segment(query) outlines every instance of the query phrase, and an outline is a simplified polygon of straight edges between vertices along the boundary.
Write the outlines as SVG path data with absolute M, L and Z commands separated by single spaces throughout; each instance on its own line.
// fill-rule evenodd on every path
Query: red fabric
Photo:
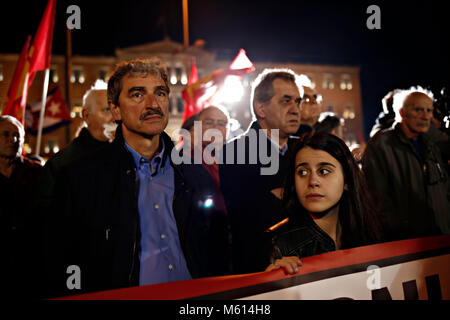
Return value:
M 61 298 L 63 300 L 99 300 L 103 299 L 118 300 L 170 300 L 191 298 L 259 284 L 265 282 L 274 281 L 319 271 L 379 260 L 383 259 L 442 248 L 450 247 L 450 235 L 438 236 L 392 242 L 327 253 L 301 259 L 303 264 L 298 273 L 294 275 L 286 275 L 282 269 L 257 273 L 199 279 L 120 289 Z
M 24 117 L 28 88 L 24 89 L 26 75 L 28 72 L 29 64 L 27 60 L 28 52 L 31 40 L 31 36 L 28 36 L 25 44 L 22 50 L 17 63 L 16 67 L 8 92 L 8 103 L 4 106 L 2 114 L 5 115 L 10 115 L 16 118 L 24 124 Z M 24 98 L 22 99 L 23 94 Z
M 44 70 L 50 68 L 50 62 L 52 45 L 54 25 L 56 8 L 56 0 L 49 0 L 48 2 L 39 26 L 34 38 L 32 46 L 30 50 L 30 79 L 32 80 L 36 71 Z
M 186 100 L 183 93 L 183 98 L 184 98 L 186 102 L 184 111 L 182 119 L 182 124 L 188 118 L 196 113 L 197 113 L 195 109 L 195 104 L 191 102 L 191 100 L 190 99 Z M 198 81 L 198 73 L 197 68 L 195 64 L 195 62 L 193 62 L 191 68 L 191 70 L 188 81 L 188 86 L 190 86 Z
M 221 88 L 227 76 L 237 76 L 241 77 L 253 71 L 254 67 L 253 63 L 247 57 L 244 50 L 240 48 L 240 51 L 226 70 L 221 69 L 217 70 L 210 74 L 193 83 L 188 85 L 182 92 L 183 99 L 185 100 L 185 109 L 182 120 L 185 121 L 189 117 L 199 112 L 210 105 L 211 101 Z M 191 71 L 190 79 L 192 75 L 192 69 Z
M 59 87 L 55 87 L 48 95 L 46 100 L 46 104 L 44 116 L 44 120 L 43 127 L 46 132 L 51 131 L 52 128 L 57 128 L 62 122 L 65 123 L 71 121 L 71 118 Z M 39 120 L 41 105 L 41 100 L 32 104 L 30 108 L 27 112 L 26 127 L 30 129 L 30 132 L 34 134 L 38 130 Z

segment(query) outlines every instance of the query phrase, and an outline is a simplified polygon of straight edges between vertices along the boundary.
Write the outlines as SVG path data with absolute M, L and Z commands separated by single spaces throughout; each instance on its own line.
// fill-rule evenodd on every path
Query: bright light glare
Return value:
M 210 199 L 207 199 L 204 203 L 204 208 L 208 209 L 213 207 L 214 202 L 213 200 L 209 198 Z
M 186 85 L 188 83 L 188 79 L 186 74 L 183 74 L 181 77 L 181 83 L 182 85 Z
M 230 102 L 230 103 L 237 102 L 241 99 L 244 93 L 244 89 L 241 81 L 239 77 L 233 76 L 228 76 L 225 81 L 222 89 L 220 94 L 223 99 L 223 101 Z

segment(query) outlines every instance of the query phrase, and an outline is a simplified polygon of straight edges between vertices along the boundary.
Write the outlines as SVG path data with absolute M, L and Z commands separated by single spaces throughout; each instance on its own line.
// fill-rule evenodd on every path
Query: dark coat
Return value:
M 198 242 L 197 250 L 202 262 L 199 267 L 201 268 L 200 273 L 202 277 L 219 276 L 226 275 L 231 273 L 231 269 L 229 237 L 229 221 L 227 213 L 216 207 L 215 203 L 209 204 L 208 200 L 215 200 L 214 187 L 211 175 L 207 171 L 202 164 L 181 164 L 180 166 L 184 174 L 185 179 L 195 192 L 193 192 L 193 204 L 201 216 L 203 221 L 202 228 L 198 233 L 199 237 L 193 240 Z
M 298 214 L 291 214 L 288 222 L 279 228 L 272 232 L 272 246 L 271 263 L 273 263 L 275 259 L 279 259 L 284 256 L 295 256 L 302 258 L 324 253 L 334 251 L 336 250 L 336 246 L 332 238 L 317 225 L 308 214 L 296 213 Z
M 422 155 L 418 154 L 413 145 L 405 135 L 398 123 L 394 128 L 383 131 L 373 137 L 368 143 L 363 160 L 363 170 L 369 183 L 381 201 L 381 212 L 386 219 L 385 223 L 388 240 L 396 240 L 450 233 L 449 179 L 439 149 L 434 140 L 432 129 L 426 134 L 420 135 L 418 141 L 422 150 Z
M 30 286 L 29 279 L 26 275 L 29 271 L 29 267 L 30 261 L 38 261 L 37 249 L 39 248 L 39 228 L 37 224 L 39 221 L 36 211 L 32 205 L 32 196 L 36 191 L 40 177 L 42 173 L 42 166 L 37 162 L 20 156 L 16 161 L 16 165 L 10 177 L 8 178 L 0 174 L 0 252 L 1 256 L 0 271 L 0 279 L 2 292 L 10 297 L 26 297 L 33 296 L 34 287 Z
M 102 142 L 92 137 L 87 128 L 83 128 L 78 136 L 72 141 L 70 145 L 60 151 L 48 160 L 45 165 L 40 185 L 38 198 L 39 197 L 40 201 L 54 201 L 55 185 L 55 180 L 61 173 L 64 168 L 74 163 L 96 151 L 97 149 L 105 147 L 109 145 L 109 142 Z
M 138 187 L 135 164 L 131 155 L 124 144 L 121 126 L 119 126 L 113 143 L 69 166 L 64 168 L 57 180 L 55 198 L 47 216 L 46 268 L 49 290 L 46 296 L 54 296 L 111 289 L 139 285 L 139 268 L 140 232 L 138 206 Z M 207 225 L 201 211 L 196 210 L 195 202 L 196 190 L 187 184 L 182 167 L 172 164 L 174 168 L 175 189 L 173 203 L 173 210 L 178 229 L 181 246 L 190 272 L 193 278 L 202 276 L 202 251 L 199 245 Z M 78 265 L 81 270 L 81 290 L 67 291 L 66 281 L 69 276 L 66 272 L 69 265 Z M 171 154 L 173 143 L 167 134 L 162 133 L 160 137 L 166 145 L 163 161 Z
M 261 244 L 267 242 L 267 235 L 264 231 L 287 216 L 281 214 L 281 201 L 270 191 L 282 187 L 288 166 L 289 156 L 289 149 L 285 155 L 281 155 L 266 136 L 261 143 L 265 143 L 270 154 L 275 154 L 279 161 L 279 167 L 275 175 L 261 175 L 261 168 L 270 166 L 262 164 L 259 155 L 253 165 L 249 160 L 250 151 L 253 146 L 258 155 L 260 143 L 258 132 L 260 128 L 258 123 L 254 122 L 247 132 L 228 143 L 224 148 L 223 159 L 224 164 L 219 166 L 221 188 L 231 223 L 232 241 L 232 255 L 233 273 L 246 273 L 263 271 L 269 263 L 267 256 L 270 248 Z M 244 164 L 238 164 L 237 159 L 237 151 L 241 142 L 244 146 L 246 160 Z M 234 151 L 234 164 L 227 163 L 227 154 L 231 147 Z M 249 138 L 251 130 L 256 131 L 256 142 Z

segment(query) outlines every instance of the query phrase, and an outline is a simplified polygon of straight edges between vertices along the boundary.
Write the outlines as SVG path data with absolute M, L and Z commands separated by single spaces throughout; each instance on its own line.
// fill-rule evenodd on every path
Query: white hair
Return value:
M 13 124 L 18 128 L 20 136 L 20 145 L 22 146 L 24 142 L 25 134 L 24 126 L 23 125 L 19 120 L 12 116 L 8 115 L 1 115 L 0 118 L 0 123 L 5 122 L 9 122 Z
M 312 82 L 311 78 L 304 74 L 300 74 L 297 79 L 298 85 L 302 86 L 303 87 L 307 87 L 312 88 Z
M 420 86 L 413 86 L 408 89 L 405 89 L 396 91 L 393 97 L 393 109 L 396 115 L 395 120 L 397 122 L 401 122 L 402 118 L 400 114 L 400 110 L 404 108 L 404 103 L 407 97 L 414 93 L 420 93 L 424 94 L 429 97 L 432 101 L 434 101 L 434 97 L 432 92 Z
M 97 79 L 93 86 L 87 91 L 86 92 L 83 97 L 83 109 L 87 109 L 89 106 L 89 104 L 87 103 L 90 96 L 93 91 L 99 91 L 103 90 L 106 91 L 107 89 L 107 83 L 104 81 L 100 79 Z

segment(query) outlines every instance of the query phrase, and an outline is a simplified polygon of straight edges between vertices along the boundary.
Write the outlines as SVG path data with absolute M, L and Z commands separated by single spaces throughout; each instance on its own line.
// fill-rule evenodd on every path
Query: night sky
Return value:
M 252 61 L 286 61 L 302 63 L 322 63 L 361 66 L 361 81 L 366 136 L 381 108 L 380 100 L 389 91 L 397 87 L 404 88 L 414 85 L 430 86 L 435 91 L 449 83 L 450 59 L 449 40 L 450 28 L 446 1 L 304 1 L 194 0 L 189 0 L 190 28 L 190 43 L 200 38 L 206 41 L 206 49 L 216 51 L 219 58 L 231 60 L 240 48 L 244 48 Z M 76 3 L 81 9 L 81 30 L 73 30 L 73 54 L 90 55 L 113 55 L 116 47 L 125 47 L 160 40 L 166 35 L 178 42 L 183 42 L 181 0 L 75 1 L 58 0 L 53 47 L 53 54 L 65 54 L 65 26 L 68 15 L 65 8 Z M 14 1 L 2 2 L 1 36 L 0 53 L 19 53 L 28 34 L 34 35 L 47 1 L 36 1 Z M 366 26 L 367 15 L 366 10 L 370 4 L 377 4 L 381 10 L 381 30 L 369 30 Z

